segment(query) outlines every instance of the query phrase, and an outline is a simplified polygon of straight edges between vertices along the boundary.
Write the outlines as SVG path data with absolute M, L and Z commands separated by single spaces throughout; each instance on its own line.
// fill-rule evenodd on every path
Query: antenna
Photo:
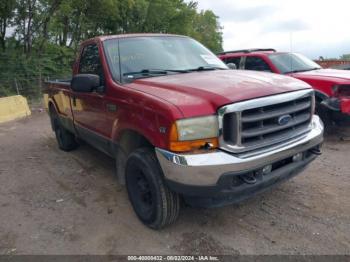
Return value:
M 291 30 L 289 35 L 290 41 L 290 53 L 294 52 L 293 51 L 293 33 Z M 293 70 L 293 64 L 291 55 L 293 54 L 290 54 L 290 68 L 292 72 Z

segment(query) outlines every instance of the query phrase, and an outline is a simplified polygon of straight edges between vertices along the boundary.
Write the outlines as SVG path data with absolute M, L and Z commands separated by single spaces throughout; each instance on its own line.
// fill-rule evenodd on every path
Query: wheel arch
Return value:
M 114 150 L 116 159 L 116 167 L 117 177 L 120 184 L 125 184 L 125 169 L 127 160 L 130 154 L 134 151 L 139 148 L 150 148 L 154 149 L 155 145 L 151 141 L 151 140 L 144 135 L 137 131 L 133 129 L 125 129 L 119 132 L 118 139 L 115 140 L 115 146 Z
M 122 147 L 125 152 L 131 152 L 141 147 L 154 147 L 154 146 L 150 139 L 146 137 L 146 136 L 135 130 L 131 129 L 125 129 L 120 132 L 118 142 L 119 146 Z
M 48 105 L 48 113 L 50 117 L 51 127 L 53 131 L 55 131 L 57 124 L 55 121 L 55 119 L 53 117 L 54 114 L 58 114 L 57 108 L 53 100 L 49 100 Z
M 57 113 L 57 108 L 55 103 L 51 98 L 48 103 L 48 109 L 49 113 L 52 113 L 52 110 L 55 110 Z
M 330 97 L 325 93 L 323 92 L 318 90 L 314 90 L 315 94 L 315 97 L 316 101 L 321 102 L 324 100 L 328 99 Z

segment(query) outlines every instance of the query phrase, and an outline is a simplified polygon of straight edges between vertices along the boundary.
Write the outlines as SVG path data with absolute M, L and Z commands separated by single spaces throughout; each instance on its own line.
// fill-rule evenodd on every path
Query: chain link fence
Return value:
M 48 80 L 63 79 L 67 79 L 71 78 L 72 67 L 74 59 L 73 50 L 54 50 L 50 53 L 32 53 L 29 57 L 18 51 L 20 50 L 10 49 L 3 53 L 0 52 L 0 97 L 15 95 L 17 94 L 25 96 L 30 101 L 35 101 L 42 98 L 42 92 L 44 85 L 44 81 Z
M 44 82 L 46 81 L 60 79 L 69 79 L 71 76 L 63 75 L 40 76 L 34 75 L 24 76 L 18 75 L 17 77 L 6 79 L 0 79 L 0 97 L 15 95 L 22 95 L 26 97 L 30 101 L 35 101 L 41 99 L 43 94 Z

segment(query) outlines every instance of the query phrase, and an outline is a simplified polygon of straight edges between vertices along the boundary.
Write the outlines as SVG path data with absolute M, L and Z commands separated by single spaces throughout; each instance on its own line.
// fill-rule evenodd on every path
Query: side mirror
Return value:
M 98 75 L 90 74 L 78 74 L 74 76 L 71 82 L 71 87 L 73 91 L 78 92 L 91 92 L 99 87 L 100 87 L 100 78 Z
M 237 68 L 236 64 L 232 63 L 228 63 L 227 65 L 229 69 L 236 70 Z

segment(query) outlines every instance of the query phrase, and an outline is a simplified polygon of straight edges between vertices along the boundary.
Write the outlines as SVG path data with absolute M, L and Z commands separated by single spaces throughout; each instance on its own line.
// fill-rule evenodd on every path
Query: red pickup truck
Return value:
M 300 54 L 284 52 L 277 52 L 273 49 L 248 49 L 246 50 L 229 51 L 218 54 L 219 58 L 228 64 L 238 69 L 252 70 L 270 72 L 287 75 L 304 81 L 312 86 L 315 90 L 316 102 L 316 111 L 327 124 L 332 121 L 341 122 L 350 122 L 350 71 L 331 69 L 323 69 L 317 64 L 311 60 Z
M 129 198 L 137 215 L 143 223 L 151 228 L 158 229 L 174 222 L 177 218 L 182 200 L 193 206 L 215 207 L 240 201 L 294 176 L 299 173 L 320 154 L 320 146 L 323 141 L 323 124 L 314 113 L 314 91 L 304 82 L 288 77 L 264 73 L 229 70 L 225 64 L 201 44 L 190 38 L 182 36 L 154 34 L 102 36 L 83 42 L 73 70 L 72 81 L 52 81 L 45 84 L 47 107 L 59 147 L 66 152 L 77 147 L 77 138 L 85 141 L 116 159 L 116 174 L 120 183 L 126 184 Z

